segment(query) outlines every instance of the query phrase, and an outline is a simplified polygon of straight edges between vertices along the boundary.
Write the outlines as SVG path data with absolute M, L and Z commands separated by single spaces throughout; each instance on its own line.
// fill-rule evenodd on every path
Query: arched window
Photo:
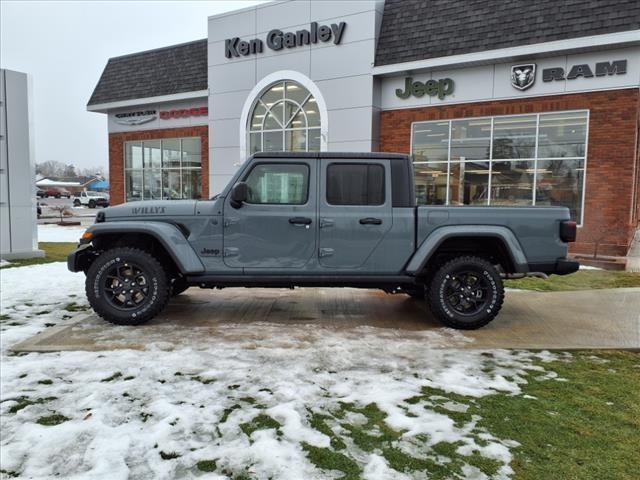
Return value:
M 258 98 L 249 117 L 249 154 L 264 151 L 321 151 L 321 128 L 320 113 L 315 99 L 308 90 L 297 82 L 285 80 L 273 84 Z

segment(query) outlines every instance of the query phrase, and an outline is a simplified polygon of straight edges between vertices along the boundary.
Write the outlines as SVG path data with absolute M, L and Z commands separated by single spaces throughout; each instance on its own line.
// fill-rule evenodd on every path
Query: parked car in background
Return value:
M 54 197 L 55 198 L 71 198 L 71 192 L 64 188 L 58 187 L 50 187 L 45 189 L 43 195 L 42 193 L 42 198 Z
M 37 198 L 41 198 L 45 195 L 45 191 L 41 189 L 37 188 L 39 189 L 36 189 L 36 196 Z
M 84 206 L 88 206 L 90 208 L 95 208 L 98 206 L 105 207 L 109 206 L 109 195 L 105 193 L 92 191 L 84 191 L 76 194 L 73 203 L 74 207 Z

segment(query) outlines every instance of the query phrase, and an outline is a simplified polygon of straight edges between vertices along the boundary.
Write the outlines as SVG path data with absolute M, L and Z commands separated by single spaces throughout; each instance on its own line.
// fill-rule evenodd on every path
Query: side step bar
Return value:
M 192 275 L 186 276 L 186 280 L 189 285 L 207 288 L 226 287 L 293 287 L 297 286 L 316 287 L 341 287 L 345 286 L 365 288 L 414 284 L 414 277 L 404 275 L 396 276 L 378 276 L 374 275 L 362 276 L 328 276 L 318 275 L 314 276 L 306 275 L 256 276 L 258 275 Z

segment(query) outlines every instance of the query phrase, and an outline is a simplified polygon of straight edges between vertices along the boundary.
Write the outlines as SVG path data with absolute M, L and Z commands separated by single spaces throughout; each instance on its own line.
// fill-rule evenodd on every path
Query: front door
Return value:
M 257 269 L 268 269 L 272 272 L 278 270 L 301 269 L 314 257 L 316 250 L 317 200 L 316 185 L 316 169 L 315 158 L 308 161 L 301 159 L 279 159 L 275 161 L 267 161 L 253 164 L 250 170 L 240 179 L 247 184 L 249 191 L 249 198 L 241 207 L 236 209 L 231 206 L 229 197 L 225 200 L 224 215 L 224 263 L 230 267 L 242 267 L 246 270 Z
M 375 272 L 379 263 L 369 257 L 386 254 L 376 249 L 392 226 L 392 210 L 390 168 L 390 160 L 370 160 L 362 161 L 322 159 L 321 168 L 319 223 L 319 262 L 322 267 L 362 272 Z

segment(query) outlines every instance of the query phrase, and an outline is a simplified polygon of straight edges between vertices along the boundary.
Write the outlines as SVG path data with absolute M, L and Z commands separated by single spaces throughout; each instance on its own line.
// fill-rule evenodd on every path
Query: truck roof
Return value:
M 379 159 L 399 160 L 406 161 L 410 157 L 406 154 L 379 152 L 260 152 L 253 154 L 252 158 L 316 158 L 320 159 L 324 158 L 337 159 L 351 159 L 356 160 Z

